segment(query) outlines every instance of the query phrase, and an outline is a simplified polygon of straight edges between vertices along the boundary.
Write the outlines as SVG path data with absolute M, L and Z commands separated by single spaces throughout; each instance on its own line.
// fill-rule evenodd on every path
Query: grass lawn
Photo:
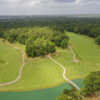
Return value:
M 45 88 L 53 87 L 58 85 L 62 83 L 64 83 L 64 81 L 62 75 L 62 69 L 51 61 L 46 57 L 42 57 L 34 59 L 30 58 L 25 58 L 26 64 L 25 64 L 21 80 L 15 84 L 8 86 L 0 87 L 0 91 L 18 91 L 29 90 L 33 90 Z M 25 50 L 25 47 L 24 46 L 17 43 L 16 44 L 12 44 L 12 46 L 5 43 L 3 43 L 0 39 L 0 58 L 4 59 L 5 62 L 6 60 L 6 59 L 10 59 L 8 60 L 7 60 L 9 63 L 6 68 L 5 66 L 4 68 L 5 65 L 4 65 L 0 63 L 0 68 L 1 66 L 2 70 L 0 70 L 0 79 L 2 79 L 1 82 L 6 82 L 13 80 L 17 77 L 19 69 L 21 65 L 21 56 L 20 52 L 13 48 L 13 46 L 16 46 L 22 49 L 23 50 Z M 8 72 L 5 74 L 4 70 Z M 1 75 L 2 72 L 2 77 Z M 14 76 L 15 74 L 15 78 Z M 5 81 L 4 80 L 5 78 Z
M 100 47 L 97 46 L 94 42 L 94 40 L 88 37 L 80 35 L 77 35 L 72 33 L 68 33 L 68 34 L 70 38 L 70 42 L 71 46 L 76 54 L 77 54 L 77 58 L 81 61 L 78 63 L 74 63 L 72 54 L 69 49 L 63 49 L 57 48 L 57 51 L 53 57 L 55 59 L 65 66 L 67 70 L 67 72 L 66 74 L 69 79 L 78 79 L 83 78 L 88 75 L 91 71 L 95 71 L 100 70 Z M 55 64 L 46 57 L 43 58 L 42 57 L 35 59 L 27 58 L 25 59 L 26 63 L 24 68 L 21 80 L 15 84 L 9 86 L 1 87 L 0 86 L 0 91 L 14 91 L 33 90 L 45 88 L 53 87 L 62 83 L 64 83 L 64 81 L 62 75 L 63 72 L 61 68 Z M 19 68 L 21 64 L 21 54 L 15 49 L 5 44 L 0 40 L 0 82 L 4 82 L 9 81 L 15 79 Z M 25 50 L 25 47 L 17 43 L 16 45 L 22 49 Z M 9 62 L 8 63 L 8 64 L 5 63 Z
M 68 79 L 74 79 L 83 78 L 89 74 L 90 72 L 100 70 L 100 47 L 99 47 L 95 44 L 94 40 L 86 36 L 79 35 L 71 33 L 68 33 L 68 35 L 70 38 L 70 44 L 74 51 L 77 55 L 77 57 L 80 61 L 79 63 L 75 63 L 71 60 L 73 59 L 72 56 L 72 55 L 69 49 L 65 50 L 67 51 L 63 50 L 65 51 L 63 52 L 62 53 L 60 49 L 59 52 L 55 55 L 57 56 L 53 56 L 54 58 L 66 67 L 67 71 L 66 75 L 70 78 Z
M 28 90 L 46 88 L 52 87 L 60 84 L 65 81 L 63 80 L 62 75 L 62 70 L 48 59 L 49 58 L 43 58 L 41 59 L 32 61 L 25 65 L 24 71 L 23 72 L 22 79 L 17 83 L 10 86 L 2 87 L 0 87 L 1 90 L 6 91 L 8 89 L 10 91 L 17 90 L 15 91 L 21 90 L 19 91 Z
M 21 56 L 19 51 L 12 47 L 13 46 L 8 45 L 5 43 L 0 39 L 0 83 L 8 82 L 14 80 L 15 80 L 16 76 L 17 77 L 19 69 L 21 65 L 22 61 L 22 56 Z

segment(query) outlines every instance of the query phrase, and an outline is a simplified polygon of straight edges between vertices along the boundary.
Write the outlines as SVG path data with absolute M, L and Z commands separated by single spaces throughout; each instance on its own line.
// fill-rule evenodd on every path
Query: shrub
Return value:
M 66 39 L 62 40 L 60 45 L 62 48 L 66 48 L 68 45 L 68 41 L 69 40 Z

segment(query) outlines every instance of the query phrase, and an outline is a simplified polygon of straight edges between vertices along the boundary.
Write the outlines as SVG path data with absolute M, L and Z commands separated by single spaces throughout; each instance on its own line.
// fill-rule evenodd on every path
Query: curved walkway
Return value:
M 16 47 L 13 48 L 15 48 L 21 52 L 22 54 L 22 64 L 20 68 L 19 73 L 16 79 L 12 81 L 4 83 L 2 83 L 1 82 L 0 87 L 5 86 L 11 85 L 17 82 L 21 79 L 22 75 L 22 73 L 25 63 L 25 59 L 24 58 L 25 54 L 20 48 Z M 52 61 L 59 66 L 64 70 L 63 74 L 63 78 L 77 90 L 79 91 L 80 89 L 73 81 L 69 80 L 66 76 L 66 71 L 65 67 L 54 59 L 49 55 L 48 54 L 48 58 Z M 68 48 L 70 48 L 73 55 L 73 60 L 76 60 L 76 56 L 71 47 Z
M 63 78 L 70 84 L 77 90 L 80 91 L 80 89 L 73 81 L 69 80 L 66 76 L 66 71 L 65 67 L 54 59 L 49 55 L 48 54 L 48 58 L 52 61 L 59 66 L 64 70 L 63 74 Z
M 77 63 L 80 62 L 77 58 L 76 55 L 71 46 L 68 46 L 68 47 L 70 50 L 73 56 L 73 62 Z
M 24 51 L 23 52 L 20 48 L 16 47 L 13 47 L 15 48 L 21 52 L 22 56 L 22 64 L 19 70 L 19 71 L 18 75 L 16 79 L 12 81 L 4 83 L 0 83 L 0 87 L 5 86 L 11 85 L 17 82 L 21 79 L 22 75 L 22 72 L 25 64 L 24 57 L 25 56 Z

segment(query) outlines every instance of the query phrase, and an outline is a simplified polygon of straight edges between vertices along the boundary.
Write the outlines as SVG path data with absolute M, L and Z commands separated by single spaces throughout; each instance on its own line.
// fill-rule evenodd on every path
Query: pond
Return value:
M 63 90 L 67 88 L 70 89 L 71 89 L 71 86 L 66 83 L 63 84 L 54 88 L 52 88 L 40 90 L 27 92 L 0 92 L 0 100 L 56 100 L 56 98 Z M 74 81 L 79 87 L 83 87 L 83 81 L 81 80 L 74 80 Z

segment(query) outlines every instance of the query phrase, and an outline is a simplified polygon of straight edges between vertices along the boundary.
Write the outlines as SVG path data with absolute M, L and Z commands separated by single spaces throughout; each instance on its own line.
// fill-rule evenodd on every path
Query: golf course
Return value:
M 69 45 L 71 48 L 64 49 L 60 48 L 57 47 L 57 51 L 53 54 L 49 56 L 60 64 L 54 63 L 48 56 L 32 58 L 27 57 L 24 50 L 25 50 L 25 46 L 21 44 L 17 43 L 14 43 L 12 44 L 5 40 L 1 39 L 0 40 L 0 86 L 0 91 L 21 91 L 40 90 L 46 88 L 52 88 L 60 85 L 61 84 L 65 83 L 66 81 L 63 76 L 64 70 L 58 65 L 61 64 L 66 70 L 65 77 L 67 77 L 69 81 L 73 80 L 82 79 L 87 76 L 90 72 L 100 70 L 100 48 L 99 46 L 95 44 L 94 39 L 87 37 L 88 36 L 78 35 L 70 32 L 66 32 L 66 33 L 70 38 Z M 10 84 L 6 84 L 10 82 L 12 83 Z
M 100 100 L 100 0 L 0 0 L 0 100 Z

